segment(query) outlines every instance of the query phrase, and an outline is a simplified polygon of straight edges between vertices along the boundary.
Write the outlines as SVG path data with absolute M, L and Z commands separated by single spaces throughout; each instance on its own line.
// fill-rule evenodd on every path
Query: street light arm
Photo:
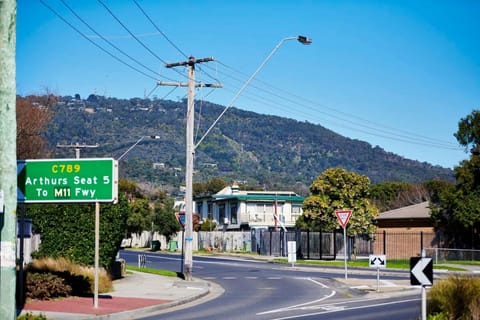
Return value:
M 148 136 L 143 136 L 139 139 L 130 147 L 116 160 L 119 161 L 129 152 L 137 145 L 146 137 Z
M 194 146 L 195 150 L 198 146 L 210 132 L 229 108 L 231 108 L 240 95 L 246 88 L 259 72 L 266 64 L 283 44 L 285 41 L 292 40 L 296 40 L 303 44 L 309 44 L 312 42 L 310 38 L 303 36 L 290 36 L 292 37 L 287 37 L 280 40 L 280 41 L 273 49 L 265 59 L 255 71 L 243 85 L 235 95 L 227 106 L 207 130 L 205 133 Z

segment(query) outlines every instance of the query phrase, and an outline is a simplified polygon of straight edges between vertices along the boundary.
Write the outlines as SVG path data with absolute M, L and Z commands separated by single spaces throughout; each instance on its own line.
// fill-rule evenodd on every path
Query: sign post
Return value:
M 379 270 L 382 268 L 386 268 L 386 256 L 384 255 L 370 255 L 369 258 L 370 267 L 372 268 L 376 268 L 377 270 L 377 293 L 379 290 L 379 286 L 380 274 Z
M 75 203 L 84 202 L 95 203 L 95 235 L 94 280 L 94 308 L 98 308 L 99 272 L 100 202 L 116 203 L 118 199 L 118 162 L 112 158 L 76 158 L 74 159 L 55 159 L 21 160 L 17 161 L 17 202 L 22 203 Z
M 176 212 L 175 215 L 177 220 L 181 226 L 182 228 L 182 240 L 181 247 L 182 245 L 181 258 L 181 266 L 180 270 L 181 274 L 183 274 L 184 268 L 184 257 L 185 237 L 185 222 L 186 224 L 185 217 L 185 212 Z
M 410 275 L 411 285 L 422 285 L 422 320 L 427 320 L 426 295 L 426 286 L 433 286 L 433 263 L 432 258 L 425 257 L 425 253 L 422 249 L 422 257 L 410 257 Z
M 340 225 L 341 225 L 343 229 L 344 241 L 344 257 L 345 275 L 345 279 L 347 279 L 348 278 L 347 273 L 347 243 L 346 230 L 346 226 L 352 214 L 352 210 L 340 210 L 335 212 L 336 215 Z

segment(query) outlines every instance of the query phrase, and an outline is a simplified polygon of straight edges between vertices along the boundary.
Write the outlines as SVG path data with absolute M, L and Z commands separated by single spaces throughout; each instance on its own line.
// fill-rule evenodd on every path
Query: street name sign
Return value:
M 352 214 L 352 210 L 338 210 L 340 211 L 336 211 L 335 213 L 339 222 L 342 227 L 342 228 L 346 228 L 346 226 Z
M 30 160 L 21 160 L 17 161 L 17 201 L 20 203 L 57 203 L 80 202 L 116 202 L 118 198 L 118 167 L 117 162 L 112 158 L 84 158 L 80 159 L 52 159 Z
M 386 268 L 386 261 L 387 263 L 386 256 L 384 255 L 369 255 L 369 263 L 371 268 L 375 268 L 379 269 L 382 268 L 382 269 Z
M 420 257 L 410 257 L 410 279 L 411 285 L 415 285 L 430 286 L 433 284 L 433 263 L 432 258 Z

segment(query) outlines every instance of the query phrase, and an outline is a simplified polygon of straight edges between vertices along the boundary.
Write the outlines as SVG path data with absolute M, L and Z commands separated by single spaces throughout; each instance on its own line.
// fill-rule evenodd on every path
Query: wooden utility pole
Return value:
M 193 163 L 195 151 L 194 136 L 194 101 L 195 87 L 212 87 L 217 88 L 222 86 L 219 84 L 195 84 L 195 64 L 200 63 L 213 61 L 213 58 L 208 58 L 196 59 L 191 56 L 187 61 L 176 63 L 167 64 L 166 67 L 169 68 L 180 66 L 188 66 L 188 84 L 180 83 L 162 82 L 158 82 L 157 85 L 182 86 L 188 86 L 186 123 L 186 156 L 185 179 L 186 186 L 185 203 L 185 222 L 184 235 L 185 243 L 183 244 L 184 256 L 184 264 L 185 280 L 192 281 L 193 257 L 192 259 L 193 247 Z
M 16 228 L 17 186 L 16 141 L 16 87 L 15 76 L 16 18 L 16 0 L 0 0 L 0 227 L 1 231 L 0 238 L 0 319 L 11 320 L 16 319 L 16 303 L 15 299 L 16 277 Z
M 57 144 L 57 148 L 74 148 L 75 150 L 75 158 L 79 159 L 80 157 L 80 153 L 81 149 L 90 148 L 96 148 L 100 145 L 97 144 L 93 145 L 80 144 L 77 142 L 78 143 L 67 145 L 61 144 Z

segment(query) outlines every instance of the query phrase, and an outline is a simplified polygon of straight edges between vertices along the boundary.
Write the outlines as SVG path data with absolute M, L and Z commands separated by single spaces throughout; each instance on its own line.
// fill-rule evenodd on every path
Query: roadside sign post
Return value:
M 369 255 L 369 263 L 371 268 L 376 268 L 377 270 L 377 292 L 379 291 L 380 271 L 379 271 L 382 267 L 382 269 L 386 268 L 386 256 L 384 255 Z
M 426 295 L 426 286 L 433 286 L 433 263 L 432 258 L 425 257 L 425 253 L 422 249 L 422 257 L 410 257 L 410 275 L 411 285 L 422 285 L 422 320 L 427 320 Z
M 21 160 L 17 161 L 17 203 L 95 203 L 95 235 L 94 280 L 94 308 L 98 308 L 99 272 L 100 202 L 117 203 L 118 199 L 118 162 L 112 158 L 80 158 L 78 153 L 76 159 L 55 159 Z
M 347 279 L 348 278 L 347 273 L 347 243 L 346 230 L 346 226 L 352 214 L 352 210 L 340 210 L 335 212 L 336 215 L 340 225 L 341 225 L 343 229 L 344 241 L 344 257 L 345 275 L 345 279 Z
M 183 275 L 184 267 L 184 257 L 185 237 L 185 222 L 186 224 L 185 217 L 185 212 L 176 212 L 175 215 L 177 220 L 181 226 L 182 228 L 182 241 L 181 262 L 181 266 L 180 271 Z

